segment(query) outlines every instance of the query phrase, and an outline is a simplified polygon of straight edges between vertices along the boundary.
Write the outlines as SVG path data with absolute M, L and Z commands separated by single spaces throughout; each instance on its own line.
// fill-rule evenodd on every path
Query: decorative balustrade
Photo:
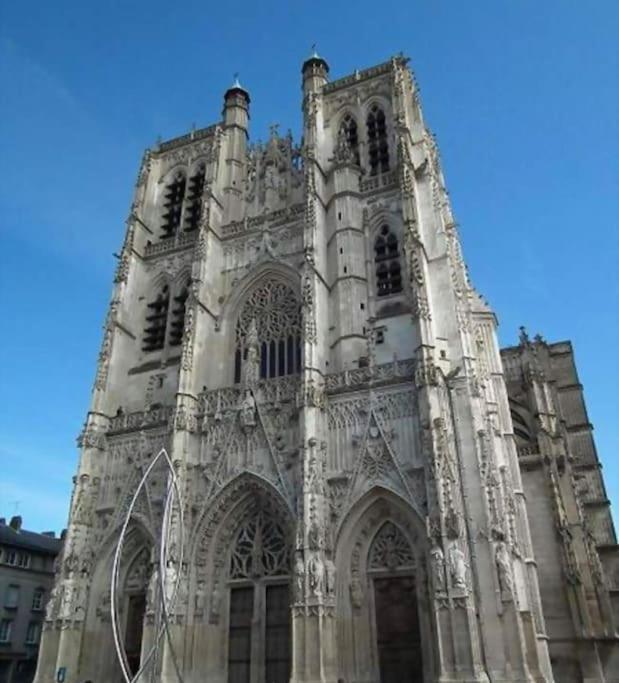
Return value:
M 346 370 L 342 372 L 330 374 L 325 376 L 325 387 L 328 392 L 335 392 L 358 386 L 366 385 L 370 383 L 376 383 L 406 381 L 411 381 L 414 377 L 415 363 L 411 358 L 407 360 L 397 360 L 390 363 L 383 364 L 350 370 Z
M 179 232 L 176 236 L 153 243 L 147 244 L 145 251 L 145 257 L 151 257 L 169 253 L 169 252 L 186 248 L 194 244 L 197 238 L 198 230 L 188 232 Z
M 122 413 L 111 418 L 108 434 L 137 430 L 167 425 L 174 412 L 174 407 L 170 406 L 158 406 L 148 410 L 130 413 Z
M 360 190 L 365 193 L 372 192 L 384 189 L 396 184 L 397 178 L 397 169 L 390 170 L 392 171 L 369 177 L 360 181 Z

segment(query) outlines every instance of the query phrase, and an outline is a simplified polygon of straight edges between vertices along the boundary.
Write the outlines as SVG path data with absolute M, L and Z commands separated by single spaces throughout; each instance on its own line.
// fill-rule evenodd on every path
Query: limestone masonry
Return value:
M 232 683 L 578 682 L 618 681 L 619 556 L 608 502 L 569 342 L 550 344 L 521 330 L 520 345 L 499 352 L 495 315 L 469 282 L 435 141 L 424 122 L 415 81 L 403 56 L 329 83 L 327 63 L 315 54 L 302 65 L 303 133 L 301 144 L 273 129 L 266 145 L 248 144 L 250 96 L 237 82 L 224 95 L 223 121 L 147 150 L 141 165 L 106 321 L 91 405 L 80 440 L 81 456 L 72 499 L 70 523 L 45 621 L 36 683 L 116 683 L 123 680 L 112 641 L 110 580 L 113 556 L 132 496 L 152 459 L 166 447 L 179 480 L 183 514 L 173 509 L 169 551 L 159 564 L 159 546 L 169 469 L 156 465 L 133 509 L 121 558 L 117 607 L 128 665 L 135 674 L 156 642 L 164 604 L 170 606 L 169 629 L 138 681 Z

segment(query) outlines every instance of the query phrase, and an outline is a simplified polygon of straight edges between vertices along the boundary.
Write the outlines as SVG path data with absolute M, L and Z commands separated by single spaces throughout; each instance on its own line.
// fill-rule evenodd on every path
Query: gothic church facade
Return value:
M 402 57 L 329 83 L 327 62 L 315 55 L 302 65 L 303 133 L 301 146 L 273 129 L 266 145 L 249 145 L 249 94 L 237 83 L 225 93 L 222 122 L 148 149 L 142 162 L 114 284 L 72 498 L 69 530 L 47 614 L 36 681 L 109 683 L 124 680 L 114 654 L 110 578 L 121 527 L 127 522 L 116 605 L 128 667 L 136 673 L 153 647 L 157 650 L 138 680 L 196 683 L 400 683 L 408 681 L 612 681 L 619 669 L 613 602 L 618 568 L 614 531 L 569 347 L 526 338 L 500 356 L 494 314 L 469 282 L 434 138 L 425 125 L 414 79 Z M 169 470 L 153 467 L 131 509 L 130 503 L 153 458 L 165 446 L 175 470 L 183 515 L 173 514 L 164 577 L 156 575 Z M 164 639 L 156 638 L 170 581 L 179 582 Z

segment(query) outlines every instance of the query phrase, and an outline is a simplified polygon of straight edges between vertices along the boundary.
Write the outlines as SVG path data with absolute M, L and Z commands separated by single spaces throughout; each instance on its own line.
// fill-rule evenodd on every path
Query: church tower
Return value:
M 116 659 L 112 625 L 116 624 L 125 667 L 139 681 L 232 683 L 443 682 L 551 682 L 553 676 L 532 541 L 494 315 L 469 282 L 434 138 L 424 122 L 415 81 L 403 56 L 330 82 L 328 62 L 315 54 L 302 65 L 303 136 L 300 145 L 273 126 L 266 144 L 249 144 L 250 95 L 237 81 L 224 95 L 222 121 L 148 149 L 142 161 L 107 316 L 91 405 L 79 442 L 81 457 L 74 487 L 67 540 L 48 610 L 36 681 L 102 682 L 126 680 Z M 601 662 L 596 671 L 586 680 L 605 681 Z M 599 622 L 608 613 L 607 603 L 595 612 Z M 163 447 L 170 459 L 153 462 Z

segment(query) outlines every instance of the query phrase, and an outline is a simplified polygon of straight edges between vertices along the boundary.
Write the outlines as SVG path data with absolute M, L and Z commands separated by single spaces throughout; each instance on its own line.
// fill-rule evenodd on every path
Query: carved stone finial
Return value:
M 520 344 L 524 346 L 525 345 L 529 343 L 529 337 L 527 332 L 525 326 L 520 326 L 519 329 L 520 333 L 519 334 L 519 338 Z

